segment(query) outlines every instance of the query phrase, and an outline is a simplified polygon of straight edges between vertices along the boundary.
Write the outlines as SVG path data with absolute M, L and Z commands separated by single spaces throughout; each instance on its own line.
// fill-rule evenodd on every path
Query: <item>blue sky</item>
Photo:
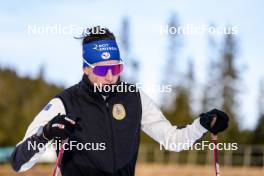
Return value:
M 66 86 L 69 86 L 79 81 L 82 74 L 81 65 L 81 48 L 80 41 L 74 40 L 71 35 L 28 35 L 28 25 L 48 26 L 58 24 L 63 26 L 72 25 L 88 26 L 101 25 L 109 27 L 116 35 L 119 39 L 121 25 L 121 21 L 125 15 L 130 18 L 131 26 L 131 30 L 132 54 L 138 58 L 141 58 L 140 82 L 147 85 L 152 84 L 157 84 L 161 81 L 162 71 L 166 57 L 166 40 L 167 36 L 160 34 L 160 26 L 166 24 L 171 13 L 176 11 L 181 25 L 191 24 L 196 25 L 209 24 L 213 23 L 217 26 L 233 25 L 238 27 L 238 33 L 236 36 L 239 43 L 238 64 L 243 67 L 242 81 L 240 85 L 242 91 L 239 98 L 240 106 L 238 111 L 241 115 L 242 127 L 247 128 L 253 128 L 256 123 L 258 112 L 256 111 L 258 92 L 259 79 L 264 76 L 263 65 L 264 67 L 264 60 L 262 57 L 264 38 L 262 33 L 264 29 L 263 19 L 264 15 L 263 8 L 264 4 L 262 0 L 228 1 L 216 1 L 172 0 L 164 1 L 160 0 L 154 1 L 147 0 L 143 1 L 128 1 L 118 0 L 108 1 L 104 0 L 76 1 L 69 1 L 63 0 L 55 2 L 50 0 L 44 1 L 21 1 L 16 0 L 12 1 L 0 1 L 0 21 L 1 25 L 0 32 L 0 65 L 9 66 L 14 68 L 22 75 L 36 76 L 41 65 L 45 65 L 45 78 L 50 82 Z M 209 50 L 206 35 L 192 35 L 183 37 L 183 41 L 184 49 L 179 53 L 180 58 L 177 64 L 184 69 L 189 57 L 193 58 L 196 71 L 196 77 L 201 83 L 205 82 L 205 75 L 206 65 L 210 53 Z M 146 92 L 158 103 L 159 94 L 156 92 Z

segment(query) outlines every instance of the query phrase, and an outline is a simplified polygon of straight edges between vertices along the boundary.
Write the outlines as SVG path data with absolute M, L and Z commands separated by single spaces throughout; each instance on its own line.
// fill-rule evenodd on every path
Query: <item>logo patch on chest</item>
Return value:
M 113 117 L 117 120 L 121 120 L 125 118 L 126 114 L 126 112 L 124 106 L 121 104 L 114 104 L 112 112 Z

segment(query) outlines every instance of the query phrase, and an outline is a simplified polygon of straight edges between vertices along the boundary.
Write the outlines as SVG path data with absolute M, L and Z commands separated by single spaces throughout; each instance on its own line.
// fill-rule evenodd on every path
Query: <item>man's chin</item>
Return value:
M 102 84 L 103 87 L 107 86 L 105 87 L 109 86 L 112 86 L 116 84 L 114 83 L 105 83 L 107 84 Z
M 102 86 L 108 86 L 116 84 L 117 83 L 96 83 L 93 85 Z
M 108 85 L 113 85 L 117 83 L 117 81 L 116 82 L 112 82 L 102 83 L 98 83 L 103 86 Z

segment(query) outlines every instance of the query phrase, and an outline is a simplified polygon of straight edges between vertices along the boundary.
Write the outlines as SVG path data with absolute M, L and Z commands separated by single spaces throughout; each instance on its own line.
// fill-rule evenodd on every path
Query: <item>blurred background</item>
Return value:
M 201 113 L 214 108 L 222 109 L 228 113 L 232 119 L 228 130 L 218 136 L 220 142 L 238 143 L 238 150 L 230 150 L 220 151 L 220 161 L 223 175 L 264 175 L 264 59 L 262 54 L 264 47 L 263 1 L 259 0 L 231 1 L 208 1 L 181 0 L 155 1 L 88 0 L 68 1 L 64 0 L 56 1 L 22 1 L 14 0 L 12 1 L 0 1 L 0 138 L 0 175 L 16 175 L 6 163 L 14 147 L 23 137 L 29 124 L 37 114 L 47 103 L 51 98 L 64 89 L 80 81 L 82 74 L 82 57 L 81 40 L 75 39 L 83 33 L 82 29 L 99 25 L 110 29 L 116 36 L 125 65 L 125 70 L 122 77 L 126 81 L 141 84 L 143 89 L 161 108 L 167 118 L 175 125 L 185 125 L 192 122 Z M 212 161 L 212 151 L 185 151 L 180 153 L 160 151 L 159 145 L 150 138 L 142 133 L 141 145 L 137 168 L 137 175 L 213 175 L 215 170 Z M 39 164 L 31 170 L 24 175 L 51 175 L 56 156 L 48 151 L 43 157 Z M 205 136 L 202 140 L 210 140 L 210 136 Z M 171 91 L 166 91 L 167 86 L 171 87 Z

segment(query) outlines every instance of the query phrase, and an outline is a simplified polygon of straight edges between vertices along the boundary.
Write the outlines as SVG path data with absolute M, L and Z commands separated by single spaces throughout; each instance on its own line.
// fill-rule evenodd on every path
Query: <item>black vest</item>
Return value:
M 87 167 L 100 170 L 111 173 L 113 173 L 125 167 L 129 170 L 129 174 L 133 175 L 135 167 L 138 152 L 140 136 L 140 129 L 142 110 L 140 95 L 134 88 L 133 91 L 120 92 L 116 90 L 105 99 L 104 99 L 100 93 L 94 91 L 93 87 L 90 83 L 86 76 L 84 76 L 81 82 L 77 84 L 57 95 L 62 101 L 66 110 L 66 114 L 79 117 L 82 119 L 79 123 L 82 129 L 81 131 L 76 130 L 69 140 L 76 141 L 86 144 L 88 143 L 90 147 L 92 146 L 93 150 L 88 150 L 84 149 L 79 151 L 75 149 L 65 151 L 62 162 L 62 173 L 64 168 L 66 169 L 67 165 L 75 165 L 80 168 L 84 168 Z M 115 112 L 113 112 L 113 105 L 120 104 L 125 108 L 125 117 L 121 120 L 115 117 Z M 100 150 L 100 145 L 105 145 L 105 150 Z M 130 84 L 125 84 L 126 87 L 133 86 Z M 119 82 L 119 84 L 124 84 L 124 82 Z

